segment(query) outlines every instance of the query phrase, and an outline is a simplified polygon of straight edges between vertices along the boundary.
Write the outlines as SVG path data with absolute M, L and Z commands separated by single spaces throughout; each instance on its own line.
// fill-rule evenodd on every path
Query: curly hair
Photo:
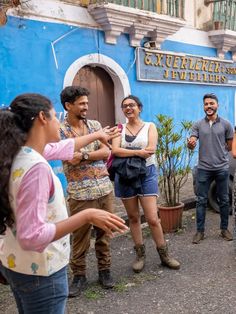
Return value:
M 68 86 L 63 89 L 60 95 L 61 102 L 65 110 L 67 110 L 66 106 L 65 105 L 66 102 L 73 103 L 80 97 L 84 96 L 88 96 L 90 94 L 88 90 L 85 88 L 78 86 Z
M 0 184 L 0 234 L 4 233 L 7 226 L 11 227 L 14 222 L 14 216 L 9 199 L 9 184 L 12 162 L 21 147 L 27 141 L 27 136 L 33 125 L 35 119 L 42 110 L 46 116 L 51 117 L 49 112 L 52 108 L 52 104 L 49 99 L 39 94 L 23 94 L 18 96 L 13 100 L 8 108 L 0 110 L 0 168 L 1 177 Z

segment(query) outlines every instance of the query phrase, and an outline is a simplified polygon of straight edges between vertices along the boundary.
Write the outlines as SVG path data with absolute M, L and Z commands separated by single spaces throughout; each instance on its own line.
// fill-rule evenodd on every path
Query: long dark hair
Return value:
M 0 171 L 1 175 L 0 186 L 0 234 L 4 233 L 7 226 L 11 227 L 14 222 L 14 215 L 9 200 L 9 182 L 12 163 L 21 146 L 26 142 L 27 136 L 33 125 L 35 119 L 42 110 L 46 116 L 50 117 L 49 111 L 52 109 L 52 104 L 49 99 L 39 94 L 23 94 L 18 96 L 13 100 L 8 108 L 2 109 L 0 111 Z

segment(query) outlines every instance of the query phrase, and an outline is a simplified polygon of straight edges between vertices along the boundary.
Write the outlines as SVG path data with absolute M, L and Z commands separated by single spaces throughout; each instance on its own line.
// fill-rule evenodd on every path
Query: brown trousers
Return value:
M 90 246 L 90 242 L 92 225 L 87 224 L 74 231 L 72 237 L 72 254 L 70 262 L 70 266 L 73 273 L 73 275 L 86 275 L 86 255 L 88 251 Z M 69 207 L 71 215 L 73 215 L 85 209 L 90 208 L 98 208 L 110 212 L 114 212 L 114 200 L 113 191 L 107 195 L 98 199 L 94 200 L 81 200 L 69 199 Z M 98 271 L 102 270 L 109 269 L 111 264 L 110 245 L 110 240 L 103 230 L 94 226 L 96 239 L 95 240 L 95 248 L 96 256 L 98 264 Z

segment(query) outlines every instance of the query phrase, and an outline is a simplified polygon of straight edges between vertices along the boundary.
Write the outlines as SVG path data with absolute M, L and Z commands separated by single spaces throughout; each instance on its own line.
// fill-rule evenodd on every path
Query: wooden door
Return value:
M 114 94 L 114 84 L 110 76 L 104 69 L 97 66 L 85 66 L 79 70 L 74 79 L 72 84 L 87 88 L 90 92 L 89 99 L 89 107 L 87 115 L 88 119 L 93 119 L 99 121 L 103 127 L 108 125 L 113 126 L 115 123 L 115 117 Z

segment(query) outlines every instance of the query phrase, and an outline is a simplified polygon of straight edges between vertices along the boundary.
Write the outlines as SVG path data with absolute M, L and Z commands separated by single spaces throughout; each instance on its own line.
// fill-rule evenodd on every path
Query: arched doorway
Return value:
M 114 83 L 114 87 L 115 121 L 116 123 L 121 122 L 125 122 L 125 118 L 120 107 L 121 102 L 123 98 L 131 93 L 130 84 L 127 75 L 119 64 L 109 57 L 99 53 L 95 53 L 93 54 L 89 54 L 81 57 L 74 61 L 67 70 L 65 74 L 63 87 L 72 85 L 75 77 L 79 70 L 85 66 L 93 66 L 91 67 L 97 66 L 103 69 L 111 76 Z
M 76 85 L 87 88 L 90 93 L 89 98 L 89 108 L 87 116 L 90 119 L 96 120 L 100 122 L 103 127 L 108 125 L 112 126 L 115 125 L 115 115 L 114 92 L 114 84 L 109 74 L 102 68 L 98 66 L 94 65 L 86 65 L 79 70 L 76 74 L 73 80 L 72 85 Z

